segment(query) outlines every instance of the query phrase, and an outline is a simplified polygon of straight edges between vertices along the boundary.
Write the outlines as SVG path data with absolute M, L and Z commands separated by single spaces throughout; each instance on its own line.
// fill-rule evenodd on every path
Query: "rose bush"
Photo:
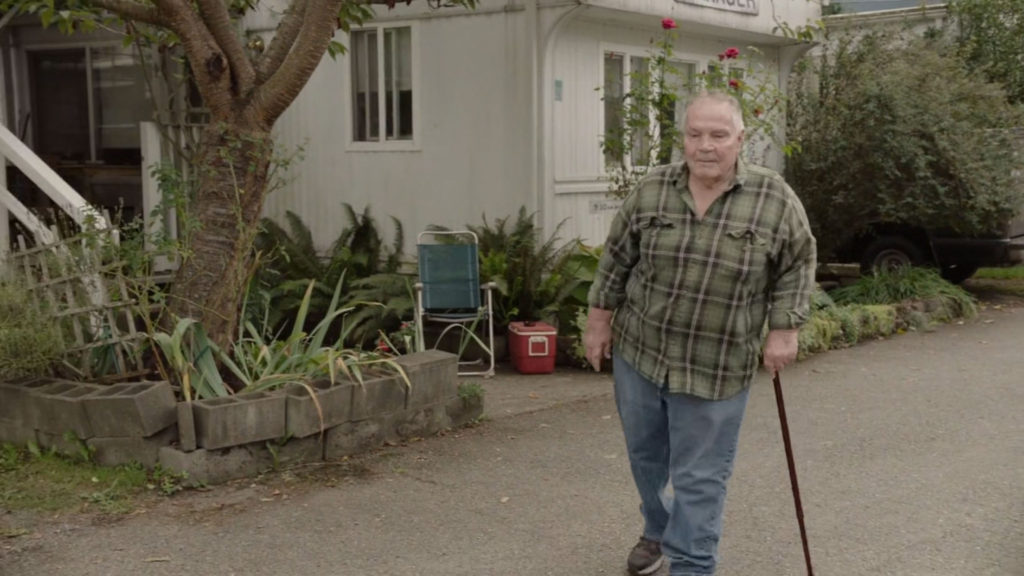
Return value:
M 602 140 L 602 152 L 613 161 L 606 168 L 610 183 L 609 192 L 612 196 L 624 197 L 651 167 L 669 162 L 681 155 L 683 140 L 678 118 L 688 97 L 703 91 L 725 91 L 736 97 L 742 106 L 747 140 L 758 144 L 746 147 L 748 158 L 760 163 L 765 159 L 749 156 L 765 150 L 775 137 L 777 124 L 783 120 L 781 113 L 785 99 L 773 79 L 776 75 L 759 63 L 759 52 L 751 47 L 746 54 L 737 47 L 728 47 L 718 54 L 718 61 L 692 77 L 687 74 L 682 62 L 675 59 L 674 48 L 677 38 L 677 24 L 671 17 L 661 20 L 662 34 L 653 40 L 648 55 L 649 65 L 629 74 L 629 89 L 622 97 L 621 124 L 607 127 Z M 790 151 L 789 144 L 777 142 L 787 155 Z

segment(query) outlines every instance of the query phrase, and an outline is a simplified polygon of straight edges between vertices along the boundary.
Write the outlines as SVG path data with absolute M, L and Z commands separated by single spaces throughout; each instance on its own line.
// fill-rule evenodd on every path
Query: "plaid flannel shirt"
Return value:
M 776 172 L 740 161 L 733 186 L 710 205 L 702 219 L 697 219 L 685 161 L 653 169 L 625 200 L 612 225 L 588 299 L 591 307 L 615 311 L 612 325 L 615 351 L 639 372 L 654 382 L 666 382 L 669 392 L 684 393 L 711 400 L 726 399 L 749 386 L 758 367 L 765 321 L 771 330 L 799 328 L 808 319 L 817 252 L 804 209 L 793 191 Z

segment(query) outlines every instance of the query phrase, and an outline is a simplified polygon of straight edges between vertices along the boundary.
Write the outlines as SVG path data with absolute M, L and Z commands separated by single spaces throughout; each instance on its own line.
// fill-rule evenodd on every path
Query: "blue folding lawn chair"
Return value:
M 418 343 L 421 351 L 427 348 L 423 330 L 425 322 L 436 322 L 446 325 L 434 343 L 435 349 L 447 333 L 454 331 L 459 333 L 459 375 L 478 375 L 489 377 L 494 376 L 493 283 L 481 284 L 479 275 L 478 240 L 476 235 L 469 231 L 426 231 L 419 234 L 417 241 L 419 280 L 415 285 L 416 293 L 415 325 Z M 482 350 L 482 357 L 473 361 L 462 361 L 462 353 L 471 342 Z M 487 363 L 486 370 L 466 370 L 470 366 L 477 365 L 483 367 Z M 482 335 L 477 334 L 482 322 L 486 322 L 486 332 Z

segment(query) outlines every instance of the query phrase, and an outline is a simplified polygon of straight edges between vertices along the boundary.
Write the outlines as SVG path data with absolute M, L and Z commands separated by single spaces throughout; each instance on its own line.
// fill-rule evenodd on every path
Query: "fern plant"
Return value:
M 360 214 L 347 202 L 344 206 L 347 222 L 326 253 L 321 254 L 317 249 L 311 231 L 298 215 L 290 211 L 285 214 L 283 225 L 266 218 L 255 245 L 260 263 L 250 288 L 250 300 L 255 302 L 247 310 L 265 310 L 269 316 L 260 320 L 281 334 L 290 331 L 311 280 L 314 284 L 309 300 L 309 312 L 305 317 L 305 329 L 310 330 L 323 319 L 329 308 L 335 286 L 342 284 L 342 305 L 346 307 L 363 302 L 373 302 L 383 304 L 379 306 L 358 306 L 352 315 L 345 318 L 346 345 L 364 347 L 370 346 L 380 330 L 392 330 L 399 326 L 403 318 L 411 316 L 412 302 L 409 292 L 410 279 L 400 273 L 404 232 L 400 221 L 392 217 L 394 231 L 392 243 L 386 244 L 368 205 Z M 337 326 L 331 329 L 338 333 L 342 327 Z

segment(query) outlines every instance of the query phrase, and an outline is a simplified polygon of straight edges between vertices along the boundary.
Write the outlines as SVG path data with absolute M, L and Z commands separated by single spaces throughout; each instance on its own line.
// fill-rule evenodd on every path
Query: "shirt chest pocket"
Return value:
M 663 216 L 650 216 L 642 218 L 638 224 L 640 239 L 640 249 L 641 261 L 652 271 L 669 264 L 676 264 L 682 249 L 682 223 Z
M 734 274 L 737 281 L 750 285 L 759 285 L 767 280 L 767 268 L 769 263 L 770 241 L 769 237 L 750 228 L 734 228 L 727 231 L 720 256 L 723 263 L 723 268 Z

